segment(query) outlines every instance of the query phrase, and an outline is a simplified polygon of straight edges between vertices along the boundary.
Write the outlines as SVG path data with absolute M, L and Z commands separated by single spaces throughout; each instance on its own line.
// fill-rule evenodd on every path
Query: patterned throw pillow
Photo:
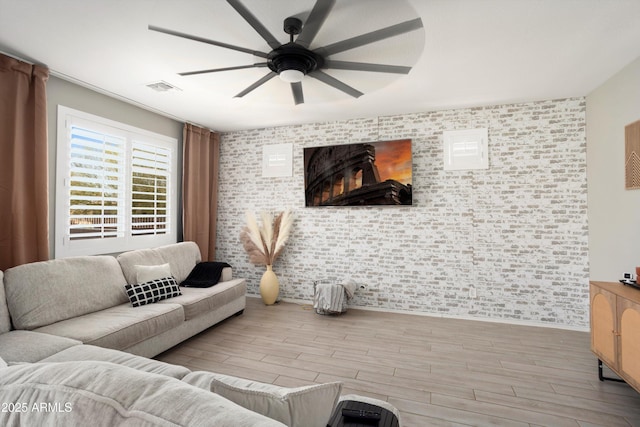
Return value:
M 173 276 L 164 278 L 153 280 L 138 284 L 128 285 L 125 286 L 125 290 L 130 301 L 133 307 L 154 303 L 161 300 L 181 295 L 181 292 L 177 283 Z

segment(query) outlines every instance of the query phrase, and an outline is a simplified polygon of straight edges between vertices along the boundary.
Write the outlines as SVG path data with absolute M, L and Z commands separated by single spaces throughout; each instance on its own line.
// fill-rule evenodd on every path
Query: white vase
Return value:
M 276 275 L 273 271 L 271 265 L 267 265 L 266 268 L 267 268 L 262 277 L 260 281 L 260 293 L 263 301 L 265 305 L 271 305 L 275 303 L 279 294 L 279 283 L 278 279 Z

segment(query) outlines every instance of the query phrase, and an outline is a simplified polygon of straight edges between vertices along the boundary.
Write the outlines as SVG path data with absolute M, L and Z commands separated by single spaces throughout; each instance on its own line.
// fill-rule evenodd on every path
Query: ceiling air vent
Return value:
M 148 87 L 158 92 L 166 92 L 175 90 L 176 91 L 180 91 L 182 90 L 177 87 L 172 85 L 164 81 L 160 81 L 152 83 L 145 85 Z

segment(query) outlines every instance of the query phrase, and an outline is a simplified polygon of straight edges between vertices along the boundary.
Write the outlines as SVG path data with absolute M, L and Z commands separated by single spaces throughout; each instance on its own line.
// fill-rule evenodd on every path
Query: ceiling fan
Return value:
M 253 68 L 266 68 L 270 70 L 266 75 L 239 93 L 234 97 L 242 97 L 259 87 L 277 75 L 284 81 L 290 84 L 295 105 L 304 103 L 302 83 L 304 76 L 312 77 L 347 94 L 356 98 L 361 97 L 363 93 L 321 70 L 334 69 L 384 73 L 408 74 L 412 67 L 404 66 L 335 60 L 329 59 L 332 55 L 406 33 L 420 29 L 423 25 L 419 17 L 321 47 L 311 49 L 310 46 L 333 8 L 337 0 L 317 0 L 305 23 L 295 17 L 289 17 L 284 20 L 284 32 L 290 36 L 289 42 L 282 44 L 270 32 L 239 0 L 226 0 L 242 17 L 267 43 L 273 49 L 269 52 L 264 52 L 233 45 L 152 25 L 147 26 L 150 30 L 250 54 L 265 59 L 265 62 L 230 67 L 184 72 L 178 74 L 183 76 Z

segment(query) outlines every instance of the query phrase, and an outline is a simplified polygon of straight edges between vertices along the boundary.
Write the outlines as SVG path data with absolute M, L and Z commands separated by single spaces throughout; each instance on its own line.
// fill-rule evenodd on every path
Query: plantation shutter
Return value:
M 177 163 L 177 139 L 168 137 L 58 105 L 58 135 L 56 173 L 55 258 L 81 255 L 110 254 L 131 250 L 166 245 L 177 241 L 178 196 L 177 192 L 179 171 Z
M 169 184 L 171 180 L 171 150 L 166 148 L 147 144 L 137 141 L 132 142 L 132 158 L 131 177 L 132 199 L 131 213 L 132 223 L 132 235 L 157 234 L 167 234 L 169 217 L 168 204 Z
M 68 237 L 70 241 L 85 239 L 123 237 L 125 227 L 124 204 L 125 173 L 125 138 L 98 132 L 72 125 L 70 131 L 69 172 L 68 184 L 69 210 Z

